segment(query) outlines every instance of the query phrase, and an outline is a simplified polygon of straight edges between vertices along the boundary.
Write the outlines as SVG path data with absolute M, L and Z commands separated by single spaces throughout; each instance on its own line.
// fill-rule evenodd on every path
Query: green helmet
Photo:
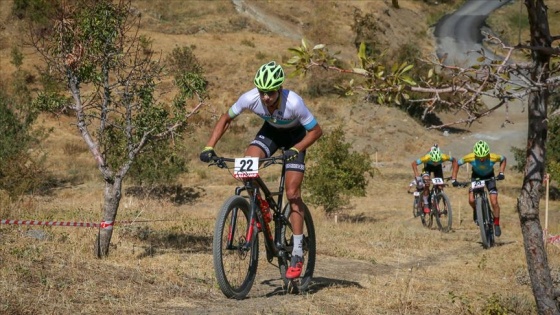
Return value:
M 437 147 L 433 147 L 429 153 L 430 158 L 432 162 L 436 162 L 436 163 L 441 161 L 442 157 L 441 155 L 441 151 Z
M 490 152 L 489 146 L 485 141 L 481 140 L 477 141 L 479 142 L 476 142 L 473 148 L 473 151 L 476 157 L 483 157 L 487 156 Z
M 254 83 L 257 88 L 262 91 L 271 91 L 278 90 L 283 83 L 285 79 L 284 71 L 280 65 L 273 61 L 268 63 L 261 66 L 258 70 L 256 74 L 254 79 Z

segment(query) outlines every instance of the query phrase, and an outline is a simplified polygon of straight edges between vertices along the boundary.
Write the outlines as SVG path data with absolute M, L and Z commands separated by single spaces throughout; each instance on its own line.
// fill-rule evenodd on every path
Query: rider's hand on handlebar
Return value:
M 460 183 L 455 179 L 451 179 L 451 180 L 453 187 L 459 187 L 460 185 Z
M 299 153 L 299 150 L 294 147 L 293 147 L 288 150 L 284 151 L 284 156 L 288 162 L 296 160 Z
M 214 147 L 205 147 L 201 153 L 200 154 L 200 160 L 204 162 L 208 163 L 212 161 L 212 158 L 217 156 L 213 148 Z
M 505 177 L 504 173 L 500 172 L 498 176 L 495 178 L 498 180 L 504 180 L 505 178 Z

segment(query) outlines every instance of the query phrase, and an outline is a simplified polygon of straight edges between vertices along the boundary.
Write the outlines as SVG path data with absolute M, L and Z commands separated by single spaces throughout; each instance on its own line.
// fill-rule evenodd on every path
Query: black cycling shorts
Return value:
M 261 148 L 265 153 L 266 157 L 272 156 L 279 148 L 283 148 L 287 150 L 301 141 L 306 136 L 306 129 L 302 126 L 286 129 L 276 128 L 265 122 L 257 134 L 254 140 L 249 144 Z M 286 163 L 286 170 L 291 171 L 305 172 L 305 160 L 306 150 L 299 152 L 298 157 L 293 161 Z
M 428 174 L 433 173 L 433 178 L 442 178 L 443 180 L 443 169 L 442 164 L 436 165 L 428 164 L 424 164 L 423 174 Z
M 486 180 L 485 183 L 487 189 L 489 194 L 498 194 L 498 190 L 496 185 L 496 181 L 495 179 L 491 180 L 487 180 L 494 177 L 495 176 L 493 170 L 491 173 L 485 176 L 480 176 L 477 174 L 473 172 L 471 175 L 471 181 L 475 180 L 476 179 Z M 468 190 L 472 192 L 472 188 Z

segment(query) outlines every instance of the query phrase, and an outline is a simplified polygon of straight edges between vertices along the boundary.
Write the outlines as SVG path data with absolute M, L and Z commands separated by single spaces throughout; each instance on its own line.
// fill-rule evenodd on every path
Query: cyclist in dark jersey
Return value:
M 500 180 L 505 179 L 504 173 L 506 166 L 506 157 L 495 153 L 491 153 L 488 145 L 484 140 L 480 140 L 474 144 L 473 151 L 472 152 L 462 157 L 454 167 L 452 175 L 452 182 L 455 187 L 459 185 L 456 180 L 459 167 L 464 164 L 469 163 L 472 167 L 471 179 L 493 179 L 485 181 L 485 182 L 489 195 L 490 202 L 493 210 L 495 234 L 498 238 L 501 234 L 500 221 L 499 222 L 500 212 L 500 207 L 498 201 L 498 190 L 496 186 L 496 182 L 493 178 Z M 473 210 L 473 218 L 476 223 L 476 214 L 474 194 L 470 188 L 469 190 L 469 203 Z M 494 172 L 494 164 L 499 163 L 500 167 L 498 176 L 495 177 Z
M 430 174 L 433 174 L 434 178 L 443 178 L 443 162 L 451 161 L 454 167 L 458 161 L 449 155 L 442 153 L 436 143 L 428 153 L 415 160 L 411 163 L 418 189 L 423 189 L 423 210 L 425 214 L 430 212 L 428 197 L 430 188 Z M 421 177 L 417 167 L 423 163 L 422 175 Z
M 322 129 L 299 95 L 292 91 L 281 87 L 286 77 L 282 68 L 277 62 L 272 61 L 261 66 L 254 77 L 254 83 L 256 87 L 242 94 L 236 102 L 220 118 L 214 128 L 209 140 L 200 155 L 200 159 L 205 162 L 210 162 L 215 154 L 214 147 L 226 131 L 233 119 L 245 111 L 250 111 L 262 118 L 265 122 L 245 152 L 245 156 L 264 158 L 272 156 L 280 147 L 290 148 L 284 152 L 287 158 L 285 187 L 288 201 L 292 210 L 290 217 L 294 235 L 294 245 L 291 264 L 286 273 L 286 277 L 290 279 L 299 277 L 301 273 L 303 264 L 303 251 L 302 247 L 303 235 L 303 203 L 301 197 L 301 185 L 304 175 L 306 149 L 322 136 Z

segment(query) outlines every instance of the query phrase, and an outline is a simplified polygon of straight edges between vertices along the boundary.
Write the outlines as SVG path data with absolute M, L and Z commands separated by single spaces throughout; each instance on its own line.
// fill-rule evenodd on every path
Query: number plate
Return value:
M 473 181 L 471 184 L 472 189 L 477 189 L 486 187 L 485 186 L 485 180 L 476 180 L 478 181 Z
M 420 192 L 416 191 L 412 193 L 414 194 L 412 195 L 416 196 L 420 196 Z
M 236 158 L 234 166 L 234 178 L 253 178 L 258 177 L 259 158 L 255 157 L 245 157 L 243 158 Z
M 432 178 L 432 183 L 435 185 L 442 185 L 444 184 L 444 180 L 441 178 Z

